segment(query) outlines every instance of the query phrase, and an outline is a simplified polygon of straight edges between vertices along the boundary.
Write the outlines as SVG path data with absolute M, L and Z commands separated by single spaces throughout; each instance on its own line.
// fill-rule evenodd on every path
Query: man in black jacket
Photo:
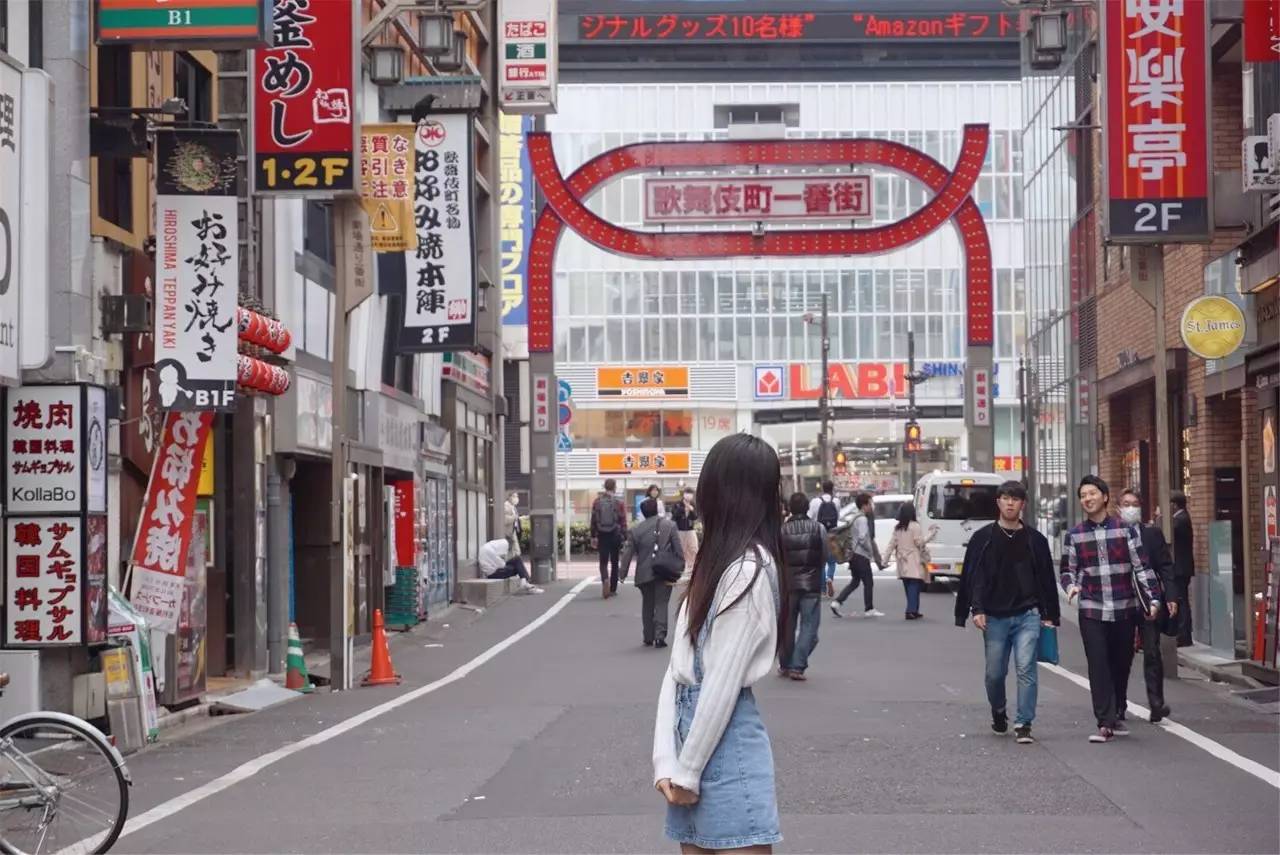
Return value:
M 1174 575 L 1177 581 L 1178 631 L 1178 646 L 1183 647 L 1192 645 L 1193 624 L 1189 597 L 1191 585 L 1195 575 L 1194 556 L 1194 534 L 1192 522 L 1187 509 L 1187 499 L 1183 492 L 1173 492 L 1169 498 L 1174 511 L 1171 522 Z
M 1171 710 L 1164 701 L 1164 685 L 1163 662 L 1160 645 L 1162 629 L 1179 616 L 1180 588 L 1170 556 L 1168 544 L 1161 529 L 1157 526 L 1142 524 L 1142 497 L 1133 489 L 1127 489 L 1120 494 L 1119 511 L 1124 522 L 1138 528 L 1147 558 L 1160 579 L 1163 589 L 1161 613 L 1158 618 L 1143 620 L 1140 629 L 1144 658 L 1144 675 L 1150 710 L 1150 721 L 1155 724 L 1169 715 Z M 1122 715 L 1126 705 L 1126 698 L 1117 698 L 1117 707 Z
M 669 605 L 672 586 L 656 575 L 653 566 L 654 557 L 661 553 L 667 553 L 684 559 L 676 524 L 659 516 L 657 500 L 650 498 L 644 500 L 640 506 L 644 520 L 627 532 L 620 559 L 622 579 L 628 575 L 633 559 L 637 561 L 635 584 L 642 594 L 642 641 L 646 647 L 665 648 L 668 625 Z
M 1038 688 L 1038 646 L 1042 628 L 1060 624 L 1060 610 L 1052 557 L 1046 537 L 1022 523 L 1021 517 L 1026 501 L 1026 488 L 1018 481 L 1006 481 L 997 489 L 998 520 L 974 533 L 967 547 L 963 565 L 961 589 L 957 598 L 956 625 L 963 627 L 970 613 L 984 636 L 986 669 L 985 685 L 992 712 L 992 730 L 997 734 L 1007 733 L 1009 724 L 1005 685 L 1011 653 L 1014 659 L 1017 678 L 1017 709 L 1014 732 L 1019 745 L 1035 742 L 1030 730 L 1035 717 Z
M 791 496 L 788 505 L 791 516 L 782 526 L 782 544 L 790 589 L 790 625 L 799 629 L 796 637 L 785 640 L 780 675 L 799 681 L 804 680 L 809 658 L 817 644 L 825 570 L 829 558 L 826 529 L 822 523 L 808 518 L 809 501 L 804 493 L 797 492 Z

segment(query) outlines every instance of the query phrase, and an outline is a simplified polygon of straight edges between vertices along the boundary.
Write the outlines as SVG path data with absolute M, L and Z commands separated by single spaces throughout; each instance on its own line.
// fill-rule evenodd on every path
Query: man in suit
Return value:
M 1192 617 L 1189 595 L 1195 573 L 1194 560 L 1194 534 L 1192 522 L 1187 509 L 1187 499 L 1183 492 L 1172 492 L 1170 499 L 1174 512 L 1171 522 L 1172 530 L 1172 537 L 1174 576 L 1178 584 L 1178 647 L 1192 646 Z
M 1119 504 L 1120 517 L 1128 524 L 1138 528 L 1147 559 L 1160 579 L 1164 592 L 1162 612 L 1155 620 L 1143 619 L 1140 628 L 1144 658 L 1144 676 L 1151 714 L 1150 722 L 1157 723 L 1171 713 L 1164 699 L 1163 659 L 1160 644 L 1162 629 L 1170 621 L 1175 621 L 1179 613 L 1179 595 L 1181 586 L 1176 576 L 1168 545 L 1160 527 L 1142 523 L 1142 499 L 1135 489 L 1128 489 L 1121 493 Z
M 637 559 L 635 584 L 642 592 L 642 628 L 644 645 L 659 648 L 666 647 L 669 603 L 672 586 L 655 575 L 652 565 L 655 553 L 669 553 L 683 560 L 683 551 L 676 524 L 660 516 L 657 499 L 647 498 L 640 505 L 643 521 L 628 530 L 621 554 L 621 575 L 624 579 L 629 573 L 632 560 Z

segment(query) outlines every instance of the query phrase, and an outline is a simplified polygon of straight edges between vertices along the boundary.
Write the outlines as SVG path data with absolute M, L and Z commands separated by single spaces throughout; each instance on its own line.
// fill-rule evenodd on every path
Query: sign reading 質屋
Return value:
M 555 113 L 558 73 L 557 0 L 504 0 L 499 5 L 499 76 L 500 107 L 504 113 L 542 114 Z
M 5 513 L 16 514 L 106 512 L 106 478 L 107 432 L 105 390 L 100 386 L 70 385 L 24 386 L 6 390 L 3 400 L 4 413 Z
M 156 131 L 156 280 L 154 353 L 160 406 L 175 410 L 233 410 L 237 372 L 237 300 L 239 277 L 236 165 L 238 138 L 237 132 L 184 129 Z
M 134 608 L 151 620 L 156 629 L 175 634 L 184 590 L 184 583 L 203 454 L 213 417 L 212 412 L 174 413 L 168 415 L 161 444 L 154 461 L 132 551 L 133 579 L 130 598 Z
M 358 16 L 363 4 L 336 0 L 275 0 L 272 15 L 272 48 L 254 51 L 252 62 L 251 109 L 253 131 L 252 182 L 253 192 L 286 195 L 330 195 L 355 191 L 358 171 L 354 91 L 358 79 Z
M 466 113 L 435 114 L 419 123 L 415 135 L 415 184 L 414 207 L 417 247 L 405 254 L 406 272 L 404 326 L 400 332 L 399 347 L 400 352 L 466 351 L 476 346 L 477 279 L 474 263 L 474 225 L 472 215 L 472 124 Z
M 738 177 L 651 177 L 644 180 L 645 222 L 651 224 L 687 223 L 802 222 L 866 219 L 873 215 L 872 183 L 869 175 L 845 172 L 802 176 L 755 175 Z
M 362 127 L 360 160 L 361 182 L 361 200 L 368 215 L 372 250 L 376 252 L 406 252 L 417 246 L 413 214 L 414 168 L 414 126 L 410 124 L 367 124 Z
M 684 366 L 650 366 L 597 367 L 597 396 L 602 397 L 688 397 L 690 384 L 689 369 Z
M 96 32 L 97 44 L 139 43 L 226 49 L 249 48 L 262 44 L 266 39 L 267 14 L 273 5 L 269 0 L 96 0 Z M 288 0 L 277 0 L 278 5 Z
M 20 186 L 22 178 L 20 139 L 20 123 L 22 112 L 22 71 L 0 61 L 0 384 L 17 384 L 20 376 L 20 358 L 18 334 L 21 235 Z
M 1207 240 L 1213 228 L 1209 163 L 1211 129 L 1208 112 L 1208 5 L 1206 0 L 1116 0 L 1102 4 L 1101 27 L 1104 77 L 1105 181 L 1106 237 L 1114 242 L 1155 244 Z

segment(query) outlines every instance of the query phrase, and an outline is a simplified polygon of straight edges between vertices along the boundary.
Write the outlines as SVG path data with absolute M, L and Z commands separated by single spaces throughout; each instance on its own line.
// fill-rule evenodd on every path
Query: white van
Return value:
M 924 475 L 917 484 L 914 499 L 918 521 L 927 532 L 933 524 L 938 526 L 938 533 L 928 547 L 930 559 L 927 569 L 929 583 L 944 580 L 957 580 L 963 571 L 963 557 L 972 533 L 998 518 L 997 489 L 1008 477 L 992 473 L 966 472 L 939 472 Z

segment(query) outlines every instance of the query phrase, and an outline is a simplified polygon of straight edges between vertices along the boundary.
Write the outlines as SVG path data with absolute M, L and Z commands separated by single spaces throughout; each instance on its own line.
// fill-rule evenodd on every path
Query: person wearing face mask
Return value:
M 646 498 L 652 499 L 657 503 L 658 509 L 657 518 L 662 519 L 667 518 L 667 510 L 664 502 L 661 497 L 661 490 L 658 484 L 651 484 L 646 491 Z M 637 507 L 637 521 L 643 521 L 644 517 Z
M 686 488 L 683 492 L 681 501 L 672 508 L 671 519 L 676 525 L 687 567 L 692 567 L 698 550 L 698 542 L 695 527 L 698 517 L 694 502 L 694 492 L 692 488 Z
M 1144 675 L 1150 710 L 1150 722 L 1157 723 L 1171 713 L 1164 699 L 1164 675 L 1160 640 L 1162 628 L 1177 618 L 1179 610 L 1177 579 L 1168 543 L 1161 529 L 1155 525 L 1143 525 L 1142 520 L 1142 498 L 1135 489 L 1127 489 L 1121 493 L 1119 504 L 1120 517 L 1128 525 L 1138 529 L 1148 561 L 1159 577 L 1163 587 L 1162 612 L 1158 619 L 1142 621 L 1139 630 L 1143 649 Z M 1120 698 L 1117 705 L 1122 711 L 1126 704 L 1125 698 Z

